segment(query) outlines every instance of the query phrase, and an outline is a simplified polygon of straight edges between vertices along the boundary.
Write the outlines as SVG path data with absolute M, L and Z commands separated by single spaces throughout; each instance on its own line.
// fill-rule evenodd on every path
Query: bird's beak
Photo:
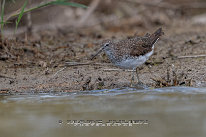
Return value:
M 100 48 L 98 52 L 94 55 L 91 57 L 91 61 L 92 60 L 99 54 L 103 51 L 104 47 Z

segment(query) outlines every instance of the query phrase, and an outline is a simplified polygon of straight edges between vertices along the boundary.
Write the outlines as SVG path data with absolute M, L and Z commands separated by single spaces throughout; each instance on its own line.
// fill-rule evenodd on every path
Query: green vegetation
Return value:
M 25 0 L 24 4 L 23 5 L 20 10 L 18 10 L 15 12 L 6 16 L 4 15 L 5 7 L 5 1 L 7 0 L 2 0 L 1 3 L 1 23 L 0 21 L 1 25 L 1 34 L 3 37 L 3 29 L 5 24 L 9 22 L 7 22 L 10 18 L 19 16 L 18 17 L 16 21 L 16 26 L 15 31 L 16 31 L 21 20 L 23 15 L 28 12 L 30 12 L 37 9 L 45 7 L 52 5 L 60 5 L 71 6 L 76 7 L 87 8 L 87 6 L 77 3 L 72 2 L 68 2 L 71 0 L 56 0 L 48 2 L 41 3 L 41 4 L 34 7 L 28 8 L 26 8 L 28 1 L 29 0 Z M 13 0 L 9 0 L 12 1 L 14 3 L 16 2 Z
M 1 5 L 1 33 L 3 36 L 3 32 L 4 22 L 5 24 L 4 19 L 4 10 L 5 4 L 5 0 L 2 0 Z
M 22 8 L 20 13 L 16 22 L 16 26 L 15 31 L 15 33 L 17 29 L 20 21 L 24 13 L 25 8 L 28 2 L 28 0 L 26 0 Z

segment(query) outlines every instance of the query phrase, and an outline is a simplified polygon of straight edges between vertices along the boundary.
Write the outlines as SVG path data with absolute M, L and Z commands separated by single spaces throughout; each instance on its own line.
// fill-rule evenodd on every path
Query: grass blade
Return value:
M 51 4 L 56 5 L 61 5 L 70 6 L 77 7 L 86 8 L 88 7 L 82 4 L 72 2 L 58 1 L 53 1 L 55 2 L 51 2 Z
M 20 13 L 16 22 L 16 26 L 15 31 L 15 33 L 17 29 L 20 21 L 24 13 L 24 10 L 28 2 L 28 0 L 25 1 Z
M 77 7 L 87 8 L 87 6 L 85 6 L 85 5 L 72 2 L 66 2 L 70 0 L 54 0 L 56 1 L 52 1 L 41 4 L 35 7 L 34 7 L 24 10 L 24 13 L 28 12 L 41 8 L 46 7 L 50 5 L 66 5 L 70 6 Z M 12 14 L 8 16 L 7 16 L 5 20 L 9 20 L 11 18 L 19 15 L 21 13 L 17 12 Z
M 25 0 L 24 4 L 20 10 L 11 14 L 6 17 L 5 18 L 5 22 L 11 18 L 17 16 L 18 16 L 18 18 L 16 22 L 16 26 L 15 31 L 15 33 L 21 20 L 24 13 L 26 13 L 40 8 L 49 6 L 50 5 L 61 5 L 70 6 L 83 8 L 87 8 L 87 6 L 85 6 L 85 5 L 73 2 L 67 2 L 71 0 L 57 0 L 44 3 L 34 7 L 28 8 L 30 9 L 25 9 L 27 5 L 28 1 L 29 0 Z M 3 20 L 4 19 L 3 12 L 2 13 L 2 17 L 1 15 L 2 20 L 0 24 L 1 24 L 2 27 L 5 24 Z M 3 0 L 4 2 L 6 1 L 4 0 Z M 4 7 L 3 4 L 2 7 Z M 3 9 L 4 11 L 4 8 Z
M 70 6 L 79 7 L 87 8 L 87 6 L 85 6 L 85 5 L 72 2 L 66 2 L 70 0 L 54 0 L 56 1 L 52 1 L 41 4 L 35 7 L 30 8 L 25 10 L 24 13 L 28 12 L 41 8 L 51 5 L 66 5 Z M 21 13 L 17 12 L 12 14 L 8 16 L 7 16 L 5 20 L 9 20 L 11 18 L 19 15 Z
M 29 11 L 33 11 L 32 10 L 44 7 L 51 5 L 61 5 L 70 6 L 77 7 L 86 8 L 88 7 L 82 4 L 71 2 L 66 2 L 70 0 L 55 0 L 57 1 L 53 1 L 45 3 L 31 9 L 29 9 Z M 28 12 L 27 10 L 26 12 Z
M 5 25 L 4 20 L 4 10 L 5 4 L 5 0 L 3 0 L 1 4 L 2 4 L 1 7 L 1 24 L 0 22 L 1 26 L 1 34 L 3 38 L 3 33 L 4 23 Z

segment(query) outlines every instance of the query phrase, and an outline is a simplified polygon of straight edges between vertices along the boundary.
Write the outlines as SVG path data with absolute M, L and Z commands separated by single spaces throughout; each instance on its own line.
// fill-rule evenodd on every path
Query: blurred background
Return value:
M 67 27 L 67 29 L 80 28 L 89 28 L 93 29 L 94 27 L 98 28 L 111 29 L 114 31 L 124 31 L 133 33 L 134 27 L 137 27 L 141 29 L 148 29 L 152 27 L 159 26 L 163 26 L 168 27 L 175 23 L 179 22 L 181 20 L 189 20 L 190 23 L 206 23 L 206 4 L 205 0 L 152 0 L 154 1 L 146 0 L 103 0 L 105 1 L 97 0 L 73 0 L 72 2 L 80 3 L 89 6 L 87 9 L 83 8 L 76 8 L 68 6 L 49 6 L 35 10 L 30 13 L 32 15 L 25 15 L 20 23 L 18 33 L 25 32 L 28 28 L 28 24 L 32 25 L 32 29 L 33 31 L 45 29 L 61 29 Z M 25 1 L 23 0 L 15 0 L 15 4 L 12 0 L 7 0 L 5 7 L 5 16 L 15 12 L 22 7 Z M 15 26 L 15 22 L 16 18 L 11 18 L 6 26 L 5 33 L 10 34 Z M 40 3 L 50 1 L 48 0 L 29 0 L 29 3 L 26 8 L 38 6 Z

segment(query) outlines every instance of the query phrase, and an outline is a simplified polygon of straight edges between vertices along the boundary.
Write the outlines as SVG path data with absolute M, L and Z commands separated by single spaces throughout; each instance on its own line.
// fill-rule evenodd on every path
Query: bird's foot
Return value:
M 147 85 L 140 81 L 139 81 L 135 83 L 134 82 L 130 84 L 130 87 L 133 88 L 141 89 L 145 89 L 149 88 Z

